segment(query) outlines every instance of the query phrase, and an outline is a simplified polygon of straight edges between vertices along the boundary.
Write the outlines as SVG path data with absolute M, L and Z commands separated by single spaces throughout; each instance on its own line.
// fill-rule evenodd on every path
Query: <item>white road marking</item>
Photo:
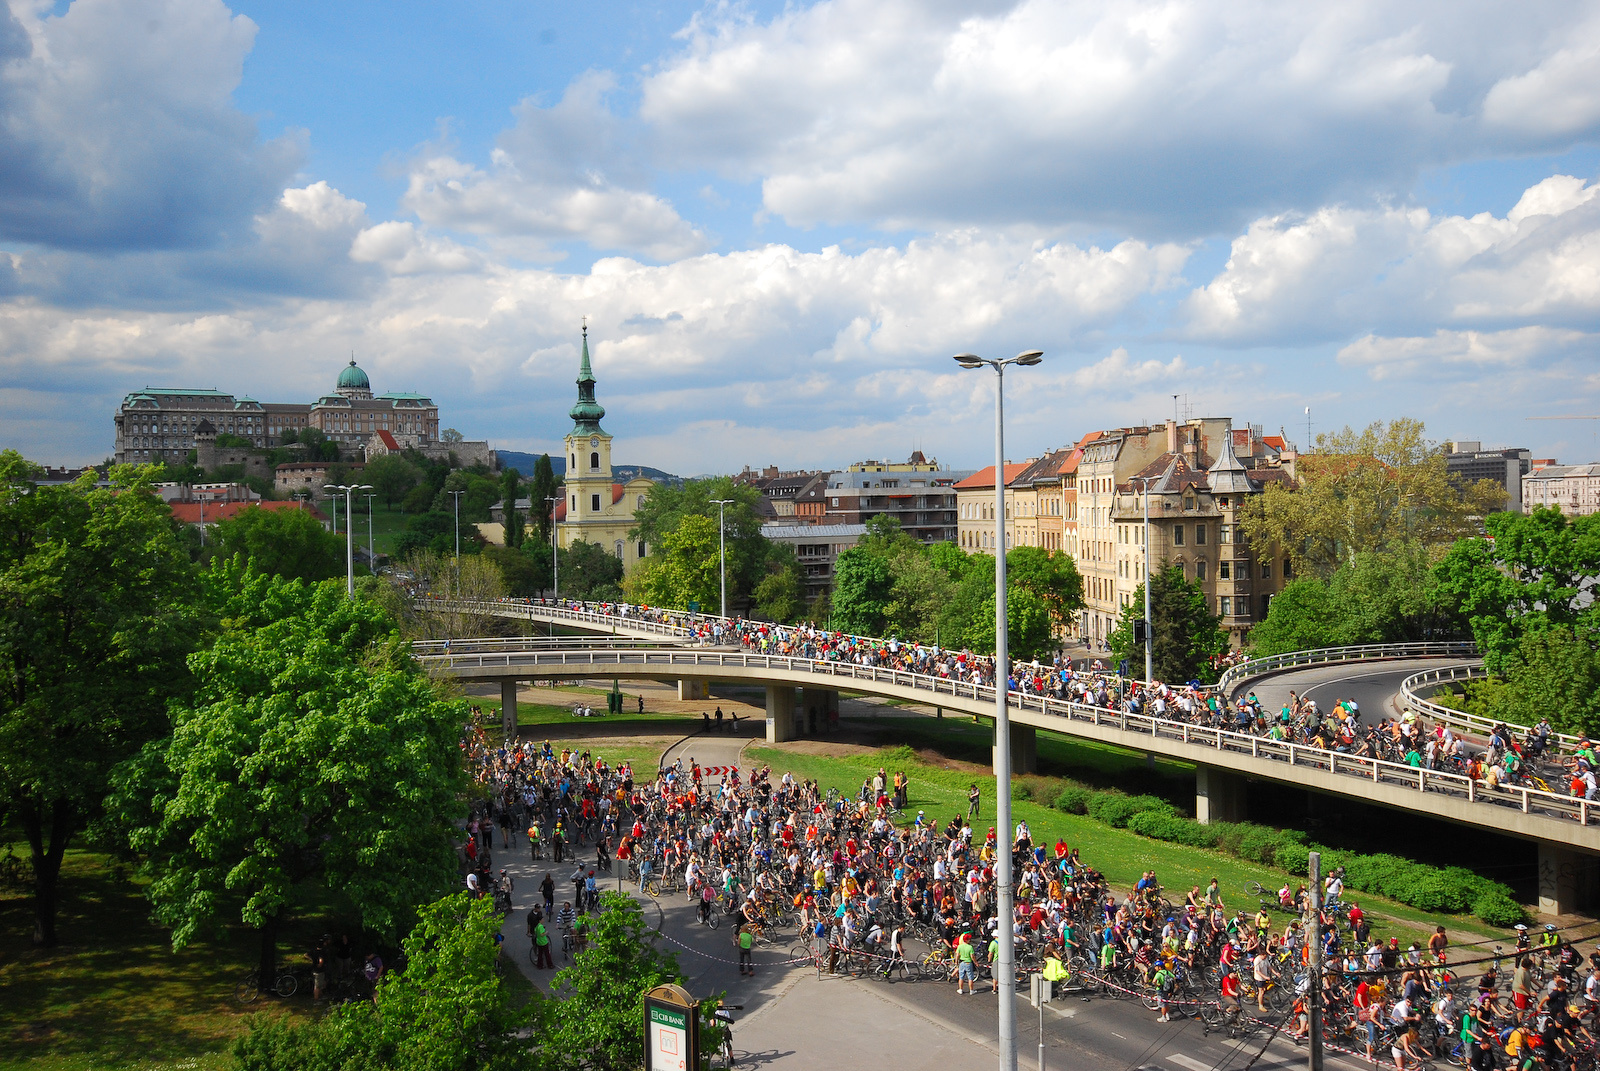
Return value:
M 1114 1031 L 1110 1031 L 1111 1034 L 1116 1037 L 1123 1040 L 1129 1040 L 1126 1036 L 1120 1034 Z M 1211 1071 L 1208 1068 L 1207 1071 Z
M 1193 1058 L 1182 1054 L 1166 1054 L 1164 1060 L 1190 1071 L 1213 1071 L 1214 1065 Z

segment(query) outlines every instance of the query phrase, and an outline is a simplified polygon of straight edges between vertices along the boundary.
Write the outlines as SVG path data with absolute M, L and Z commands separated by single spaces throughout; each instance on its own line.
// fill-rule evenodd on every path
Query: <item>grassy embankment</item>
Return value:
M 1304 880 L 1273 868 L 1245 862 L 1222 853 L 1156 841 L 1102 824 L 1086 816 L 1065 814 L 1047 805 L 1054 794 L 1051 777 L 1022 777 L 1015 780 L 1013 803 L 1015 821 L 1026 821 L 1035 838 L 1053 846 L 1058 837 L 1079 850 L 1084 860 L 1104 873 L 1115 888 L 1126 892 L 1146 870 L 1155 870 L 1172 900 L 1179 903 L 1190 887 L 1217 877 L 1229 908 L 1255 911 L 1258 901 L 1245 893 L 1248 881 L 1258 881 L 1271 888 Z M 869 752 L 833 757 L 759 745 L 745 752 L 749 760 L 853 794 L 877 768 L 906 771 L 911 781 L 910 814 L 921 808 L 941 825 L 957 814 L 966 815 L 966 788 L 975 781 L 984 790 L 981 818 L 973 822 L 981 837 L 993 822 L 992 775 L 926 761 L 910 747 L 880 748 Z M 1413 939 L 1425 940 L 1435 925 L 1445 925 L 1455 941 L 1512 940 L 1512 936 L 1469 917 L 1432 915 L 1379 897 L 1357 894 L 1356 898 L 1373 918 L 1375 932 L 1401 937 L 1403 945 Z M 1136 756 L 1109 756 L 1128 770 L 1146 767 Z M 1041 757 L 1057 743 L 1039 735 Z M 1274 924 L 1281 928 L 1288 917 L 1277 913 Z

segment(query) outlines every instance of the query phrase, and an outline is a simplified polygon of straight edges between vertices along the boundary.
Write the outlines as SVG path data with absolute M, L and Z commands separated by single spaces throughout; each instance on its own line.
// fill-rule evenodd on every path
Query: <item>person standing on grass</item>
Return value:
M 967 796 L 969 803 L 968 816 L 978 816 L 980 813 L 980 791 L 977 783 L 971 783 Z

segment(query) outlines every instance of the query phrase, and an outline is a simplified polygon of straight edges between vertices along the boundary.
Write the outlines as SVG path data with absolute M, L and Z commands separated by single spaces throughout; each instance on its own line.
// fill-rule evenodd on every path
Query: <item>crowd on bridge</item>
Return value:
M 1036 697 L 1117 712 L 1148 715 L 1174 724 L 1198 726 L 1473 779 L 1489 791 L 1519 787 L 1588 800 L 1600 798 L 1600 761 L 1591 742 L 1584 738 L 1563 753 L 1547 720 L 1519 732 L 1502 723 L 1485 735 L 1463 732 L 1442 721 L 1429 722 L 1413 713 L 1367 719 L 1354 698 L 1342 699 L 1325 709 L 1313 699 L 1293 694 L 1276 710 L 1264 705 L 1253 692 L 1232 699 L 1196 681 L 1175 684 L 1144 682 L 1114 673 L 1096 660 L 1084 668 L 1058 655 L 1048 663 L 1013 661 L 1006 681 L 1010 691 L 1021 697 Z M 728 619 L 632 604 L 568 602 L 561 604 L 572 611 L 668 626 L 688 641 L 801 660 L 868 667 L 986 688 L 995 684 L 995 658 L 968 650 L 850 634 L 809 624 L 785 625 L 747 619 Z

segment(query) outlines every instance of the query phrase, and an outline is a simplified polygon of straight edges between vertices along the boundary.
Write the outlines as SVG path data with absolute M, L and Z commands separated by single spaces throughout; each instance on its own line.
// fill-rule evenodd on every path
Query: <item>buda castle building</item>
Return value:
M 352 360 L 339 374 L 334 391 L 310 403 L 265 403 L 215 390 L 182 388 L 147 388 L 127 394 L 114 417 L 115 443 L 113 459 L 121 463 L 183 462 L 196 444 L 196 435 L 232 435 L 247 440 L 254 448 L 263 449 L 281 445 L 284 432 L 315 428 L 352 454 L 386 431 L 401 446 L 425 447 L 439 440 L 439 408 L 426 396 L 407 393 L 373 394 L 367 374 Z

